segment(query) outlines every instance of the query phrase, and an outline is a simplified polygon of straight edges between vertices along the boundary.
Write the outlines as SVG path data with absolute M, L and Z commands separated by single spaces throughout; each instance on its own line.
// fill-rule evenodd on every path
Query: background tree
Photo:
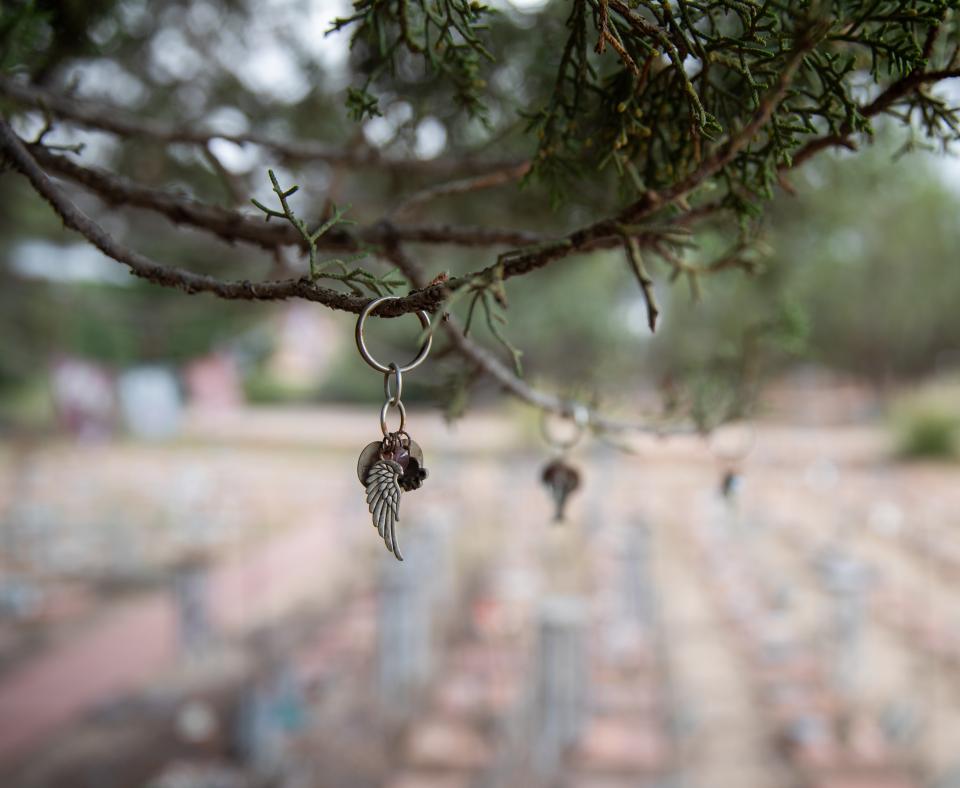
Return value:
M 354 314 L 376 293 L 410 291 L 378 311 L 387 318 L 423 308 L 450 316 L 440 324 L 449 353 L 460 358 L 452 397 L 483 375 L 535 406 L 567 413 L 576 390 L 549 395 L 521 378 L 520 351 L 505 332 L 508 296 L 531 285 L 530 309 L 551 316 L 559 343 L 571 322 L 551 308 L 559 284 L 610 294 L 609 315 L 619 316 L 624 280 L 636 281 L 651 331 L 656 327 L 666 281 L 682 281 L 695 299 L 714 273 L 759 271 L 762 248 L 756 244 L 768 200 L 781 188 L 792 191 L 792 171 L 825 150 L 858 148 L 882 118 L 937 146 L 956 139 L 957 112 L 937 86 L 960 74 L 957 9 L 954 2 L 678 3 L 569 0 L 526 12 L 458 0 L 362 0 L 331 21 L 309 4 L 129 2 L 96 4 L 4 3 L 0 25 L 5 74 L 0 80 L 5 116 L 0 132 L 4 160 L 26 180 L 5 185 L 8 223 L 30 221 L 49 229 L 56 219 L 37 215 L 26 193 L 38 193 L 64 224 L 148 283 L 243 302 L 301 298 Z M 763 314 L 738 336 L 797 336 L 803 325 L 783 292 L 791 277 L 769 273 L 761 281 Z M 237 331 L 252 312 L 249 304 L 210 310 L 209 333 Z M 157 301 L 150 293 L 151 312 L 158 321 L 182 293 Z M 682 413 L 709 422 L 710 414 L 688 397 Z M 596 429 L 620 428 L 625 424 L 594 412 Z M 180 226 L 159 233 L 152 213 Z M 646 418 L 629 426 L 663 428 L 663 420 Z M 728 374 L 742 378 L 742 352 Z

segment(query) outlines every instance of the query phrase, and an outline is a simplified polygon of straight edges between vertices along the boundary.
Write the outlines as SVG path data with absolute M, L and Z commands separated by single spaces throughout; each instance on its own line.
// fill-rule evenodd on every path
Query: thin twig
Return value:
M 520 179 L 530 171 L 530 165 L 528 161 L 503 169 L 476 176 L 443 183 L 423 189 L 412 194 L 405 198 L 391 211 L 390 216 L 394 218 L 418 208 L 431 201 L 444 197 L 478 191 L 493 188 Z
M 48 202 L 67 227 L 80 233 L 105 254 L 128 267 L 132 274 L 160 285 L 180 289 L 188 293 L 209 292 L 226 299 L 257 300 L 274 300 L 298 297 L 349 311 L 359 311 L 369 301 L 366 297 L 350 296 L 316 285 L 307 278 L 255 283 L 248 281 L 222 281 L 210 276 L 160 264 L 120 243 L 73 203 L 39 166 L 5 120 L 0 117 L 0 147 L 6 159 L 28 179 L 36 192 Z
M 654 420 L 623 420 L 610 417 L 575 401 L 560 398 L 535 388 L 516 375 L 492 353 L 466 336 L 458 320 L 452 315 L 446 314 L 440 324 L 454 350 L 469 363 L 489 377 L 507 393 L 541 410 L 569 417 L 584 410 L 588 415 L 588 425 L 598 433 L 643 432 L 657 435 L 692 434 L 699 431 L 693 423 L 658 423 Z M 426 274 L 403 250 L 398 243 L 385 248 L 384 256 L 407 277 L 415 288 L 422 290 L 427 284 Z
M 216 174 L 228 196 L 228 205 L 232 207 L 243 203 L 245 198 L 242 189 L 235 176 L 227 170 L 220 159 L 213 150 L 209 142 L 201 147 L 201 154 Z
M 912 73 L 893 83 L 871 102 L 860 109 L 859 114 L 866 118 L 871 118 L 887 110 L 895 103 L 924 85 L 960 77 L 960 69 L 945 69 L 934 71 Z M 849 138 L 854 128 L 847 121 L 841 126 L 839 131 L 811 141 L 804 146 L 792 156 L 791 167 L 797 167 L 828 147 L 843 147 L 850 148 L 854 145 Z
M 642 254 L 636 239 L 625 233 L 623 239 L 625 255 L 638 282 L 646 304 L 648 323 L 651 333 L 655 332 L 657 320 L 660 313 L 656 299 L 652 280 L 643 263 Z
M 602 221 L 557 240 L 544 240 L 544 236 L 518 231 L 490 231 L 485 228 L 460 228 L 441 226 L 395 226 L 387 222 L 380 222 L 350 231 L 337 227 L 318 239 L 318 247 L 340 251 L 358 251 L 364 246 L 376 248 L 390 241 L 424 243 L 459 243 L 466 245 L 522 244 L 521 248 L 510 252 L 500 271 L 498 263 L 439 285 L 434 285 L 383 306 L 378 314 L 392 317 L 423 309 L 434 311 L 442 305 L 447 293 L 495 273 L 505 279 L 531 271 L 574 253 L 583 253 L 618 246 L 621 242 L 621 226 Z M 109 202 L 153 209 L 174 221 L 205 229 L 227 240 L 243 240 L 271 250 L 279 245 L 303 245 L 303 239 L 291 225 L 270 225 L 230 210 L 138 185 L 99 170 L 84 168 L 65 158 L 53 155 L 38 147 L 33 149 L 34 155 L 53 169 L 94 190 Z M 227 283 L 207 277 L 206 283 L 192 282 L 190 292 L 209 291 L 226 298 L 269 299 L 292 297 L 303 291 L 304 297 L 337 309 L 358 313 L 366 303 L 362 300 L 321 288 L 313 289 L 294 288 L 290 283 L 265 283 L 257 286 L 258 296 L 243 288 L 226 287 Z M 639 243 L 646 244 L 662 238 L 662 234 L 706 217 L 724 207 L 715 202 L 676 216 L 662 228 L 631 228 Z M 46 191 L 40 193 L 56 208 L 73 203 L 47 178 Z M 188 289 L 176 276 L 168 280 L 169 273 L 175 269 L 165 269 L 164 275 L 154 271 L 152 281 Z M 130 255 L 113 258 L 129 266 Z M 13 135 L 13 140 L 22 147 L 22 142 Z
M 477 174 L 504 169 L 521 164 L 516 160 L 484 160 L 470 156 L 428 159 L 406 159 L 389 157 L 368 146 L 336 148 L 309 141 L 278 141 L 256 133 L 234 134 L 200 130 L 187 126 L 176 126 L 132 115 L 120 108 L 76 100 L 0 75 L 0 94 L 20 104 L 38 109 L 83 127 L 105 131 L 118 136 L 149 139 L 162 144 L 183 143 L 206 147 L 212 139 L 220 139 L 240 145 L 251 144 L 262 146 L 283 159 L 291 161 L 317 161 L 354 168 L 371 168 L 403 174 L 424 174 L 441 177 L 457 174 Z

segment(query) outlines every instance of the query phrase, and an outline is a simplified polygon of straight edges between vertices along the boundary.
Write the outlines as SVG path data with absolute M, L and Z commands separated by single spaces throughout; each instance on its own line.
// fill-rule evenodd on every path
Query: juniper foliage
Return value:
M 695 171 L 710 151 L 749 122 L 799 49 L 803 56 L 785 94 L 762 131 L 706 184 L 743 218 L 755 215 L 778 181 L 778 174 L 808 142 L 823 136 L 871 133 L 876 116 L 891 115 L 940 145 L 960 137 L 959 109 L 933 90 L 919 89 L 894 98 L 871 118 L 861 111 L 888 83 L 927 70 L 957 67 L 958 3 L 954 0 L 821 0 L 817 2 L 748 2 L 744 0 L 570 0 L 552 5 L 566 9 L 565 38 L 550 43 L 557 54 L 554 84 L 524 116 L 535 147 L 532 176 L 547 181 L 558 200 L 599 171 L 613 170 L 625 198 L 670 185 Z M 470 114 L 482 116 L 488 100 L 487 72 L 494 58 L 486 43 L 495 9 L 468 0 L 359 0 L 351 16 L 336 21 L 333 30 L 352 29 L 353 45 L 362 48 L 365 82 L 351 91 L 349 102 L 357 118 L 378 112 L 377 89 L 389 90 L 389 76 L 415 62 L 446 83 L 457 104 Z

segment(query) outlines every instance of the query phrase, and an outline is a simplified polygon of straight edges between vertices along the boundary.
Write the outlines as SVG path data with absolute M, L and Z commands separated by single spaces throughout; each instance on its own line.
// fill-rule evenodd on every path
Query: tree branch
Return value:
M 587 412 L 589 428 L 600 433 L 615 433 L 623 431 L 644 432 L 658 435 L 679 434 L 692 434 L 699 430 L 691 423 L 671 423 L 657 424 L 654 420 L 641 421 L 621 420 L 612 418 L 573 400 L 565 400 L 534 388 L 516 375 L 491 352 L 466 336 L 462 327 L 453 315 L 446 314 L 440 317 L 440 326 L 449 339 L 452 348 L 471 365 L 494 381 L 508 394 L 541 410 L 570 418 L 579 412 Z M 397 243 L 385 247 L 384 256 L 404 274 L 415 288 L 423 290 L 428 283 L 423 271 L 402 249 Z
M 472 177 L 439 184 L 414 193 L 404 199 L 392 210 L 390 215 L 394 217 L 410 211 L 438 198 L 483 190 L 495 187 L 521 178 L 529 172 L 530 166 L 529 162 L 523 162 L 504 169 Z
M 0 146 L 6 159 L 28 179 L 36 192 L 48 202 L 67 227 L 80 233 L 106 255 L 128 266 L 132 274 L 160 285 L 180 289 L 188 293 L 209 292 L 226 299 L 259 300 L 276 300 L 298 297 L 350 311 L 358 311 L 369 299 L 350 296 L 316 285 L 306 278 L 257 283 L 246 281 L 224 281 L 178 268 L 162 265 L 120 243 L 75 205 L 50 179 L 39 166 L 5 120 L 0 119 Z
M 137 207 L 161 214 L 174 223 L 188 225 L 215 235 L 228 242 L 242 241 L 267 249 L 273 249 L 282 245 L 303 247 L 302 240 L 290 224 L 264 223 L 261 217 L 209 204 L 165 190 L 151 188 L 98 168 L 83 166 L 67 157 L 54 154 L 44 146 L 32 145 L 28 148 L 36 161 L 47 171 L 68 179 L 92 191 L 109 205 Z M 335 227 L 317 240 L 318 248 L 341 252 L 359 251 L 363 246 L 379 246 L 389 237 L 395 236 L 403 242 L 483 247 L 492 246 L 522 246 L 545 242 L 547 236 L 529 231 L 494 228 L 432 224 L 423 224 L 396 226 L 380 222 L 352 228 Z
M 382 154 L 377 150 L 368 146 L 340 149 L 309 141 L 281 142 L 255 133 L 241 134 L 227 134 L 214 131 L 202 131 L 186 126 L 175 126 L 148 119 L 142 119 L 116 107 L 77 101 L 13 79 L 0 75 L 0 95 L 25 106 L 31 107 L 81 126 L 107 132 L 117 136 L 149 139 L 163 144 L 182 143 L 206 147 L 212 139 L 220 139 L 240 145 L 251 144 L 262 146 L 281 158 L 290 161 L 321 161 L 329 164 L 354 168 L 374 168 L 399 174 L 427 174 L 440 177 L 461 174 L 479 174 L 518 166 L 524 162 L 516 160 L 485 160 L 473 157 L 439 158 L 426 160 L 393 158 Z
M 209 292 L 226 299 L 269 300 L 301 297 L 337 309 L 359 314 L 367 300 L 317 286 L 305 278 L 258 283 L 224 281 L 156 263 L 117 242 L 83 212 L 49 179 L 6 122 L 1 122 L 0 147 L 71 229 L 78 231 L 109 256 L 130 267 L 135 274 L 156 283 L 192 292 Z M 319 240 L 328 250 L 357 251 L 365 244 L 375 248 L 398 242 L 435 243 L 459 243 L 466 245 L 520 244 L 524 247 L 502 256 L 502 278 L 518 276 L 573 254 L 615 247 L 622 243 L 622 227 L 603 220 L 556 240 L 521 231 L 492 231 L 485 228 L 457 228 L 441 226 L 396 227 L 386 221 L 351 231 L 338 227 Z M 80 165 L 35 146 L 32 152 L 52 168 L 99 193 L 107 202 L 151 209 L 177 222 L 188 224 L 230 241 L 241 240 L 271 249 L 281 245 L 302 245 L 302 240 L 290 225 L 270 225 L 234 211 L 138 185 L 114 175 Z M 484 269 L 424 289 L 383 305 L 376 314 L 390 318 L 422 309 L 435 312 L 451 291 L 470 284 L 478 277 L 489 276 L 501 265 L 500 261 Z M 669 227 L 682 226 L 722 208 L 718 202 L 678 215 L 665 224 Z M 662 230 L 634 232 L 639 244 L 649 244 L 662 238 Z
M 634 238 L 625 233 L 623 237 L 624 252 L 633 273 L 641 289 L 647 309 L 648 325 L 652 334 L 656 331 L 656 324 L 660 311 L 656 300 L 653 281 L 643 263 L 641 252 Z
M 154 283 L 192 293 L 208 292 L 225 299 L 236 300 L 280 300 L 296 297 L 320 303 L 331 308 L 358 313 L 370 302 L 366 297 L 345 294 L 319 286 L 307 278 L 254 283 L 247 281 L 223 281 L 213 277 L 158 263 L 120 243 L 72 202 L 63 191 L 47 176 L 6 121 L 0 118 L 0 148 L 13 166 L 25 175 L 39 195 L 48 202 L 67 227 L 80 233 L 105 254 L 128 267 L 134 275 Z M 435 311 L 445 300 L 450 290 L 469 284 L 478 274 L 473 274 L 447 283 L 434 285 L 378 307 L 376 314 L 383 317 L 394 317 L 418 310 Z M 517 256 L 521 266 L 557 253 L 556 249 L 567 249 L 564 243 L 548 245 L 546 251 Z M 389 225 L 385 231 L 390 236 Z
M 893 83 L 871 102 L 860 109 L 860 113 L 863 117 L 870 118 L 874 117 L 890 108 L 894 103 L 926 84 L 933 83 L 948 79 L 960 78 L 960 68 L 921 72 L 914 72 Z M 829 147 L 839 147 L 854 148 L 849 138 L 854 128 L 847 121 L 841 127 L 840 131 L 811 141 L 793 155 L 791 167 L 799 166 L 823 150 Z

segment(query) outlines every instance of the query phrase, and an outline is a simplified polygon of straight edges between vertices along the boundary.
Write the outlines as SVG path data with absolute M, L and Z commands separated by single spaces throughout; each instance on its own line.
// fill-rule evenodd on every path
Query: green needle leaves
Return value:
M 315 229 L 310 230 L 305 221 L 296 215 L 289 203 L 289 198 L 299 190 L 297 184 L 284 190 L 272 169 L 267 171 L 281 210 L 270 208 L 255 199 L 250 199 L 254 206 L 264 213 L 265 222 L 275 217 L 289 222 L 298 232 L 308 253 L 310 280 L 325 279 L 337 281 L 347 286 L 355 295 L 362 296 L 367 291 L 377 296 L 393 293 L 395 288 L 403 286 L 405 282 L 396 269 L 382 276 L 378 276 L 360 267 L 351 268 L 348 264 L 368 256 L 362 252 L 343 259 L 335 258 L 320 260 L 318 256 L 317 241 L 334 227 L 350 223 L 343 218 L 348 208 L 333 206 L 329 217 L 319 223 Z

